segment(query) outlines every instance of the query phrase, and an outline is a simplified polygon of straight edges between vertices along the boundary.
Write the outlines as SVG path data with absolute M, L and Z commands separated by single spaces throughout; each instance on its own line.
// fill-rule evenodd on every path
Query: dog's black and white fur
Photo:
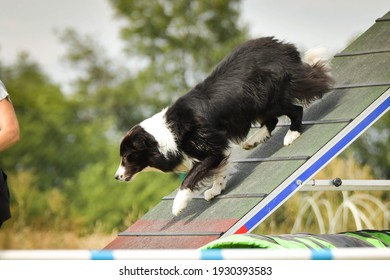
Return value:
M 177 171 L 184 167 L 189 171 L 174 200 L 172 211 L 175 216 L 181 213 L 194 195 L 213 181 L 211 188 L 204 193 L 205 199 L 209 200 L 220 194 L 224 187 L 225 172 L 232 144 L 241 144 L 244 149 L 251 149 L 269 138 L 278 121 L 277 116 L 286 115 L 291 119 L 290 128 L 284 139 L 284 145 L 289 145 L 300 135 L 303 108 L 297 104 L 306 104 L 320 97 L 331 89 L 333 83 L 326 61 L 310 54 L 302 61 L 299 52 L 292 44 L 283 43 L 271 37 L 267 37 L 249 41 L 237 47 L 219 63 L 213 72 L 204 80 L 170 106 L 132 128 L 124 137 L 120 146 L 121 163 L 115 175 L 116 180 L 130 181 L 136 173 L 150 167 L 166 172 Z M 255 134 L 244 141 L 253 123 L 258 123 L 262 126 Z

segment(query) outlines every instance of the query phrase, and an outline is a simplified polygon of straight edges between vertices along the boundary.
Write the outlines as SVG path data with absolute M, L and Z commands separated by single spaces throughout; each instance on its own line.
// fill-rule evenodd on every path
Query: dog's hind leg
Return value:
M 279 120 L 275 117 L 276 118 L 270 118 L 263 122 L 261 128 L 250 137 L 242 144 L 242 148 L 248 150 L 255 148 L 255 147 L 264 142 L 270 137 L 272 132 L 275 128 L 278 121 Z
M 221 175 L 216 175 L 211 188 L 205 191 L 204 195 L 205 199 L 205 200 L 209 201 L 220 194 L 225 187 L 225 175 L 223 174 L 219 174 Z
M 288 146 L 289 145 L 296 139 L 301 135 L 301 131 L 303 112 L 303 108 L 300 106 L 293 105 L 289 105 L 288 107 L 283 109 L 287 109 L 285 113 L 289 118 L 290 118 L 291 122 L 290 128 L 284 138 L 284 146 Z
M 225 182 L 227 167 L 227 157 L 226 160 L 223 160 L 218 168 L 218 172 L 214 175 L 214 179 L 212 187 L 210 189 L 206 190 L 204 194 L 205 200 L 209 201 L 220 194 L 225 188 Z

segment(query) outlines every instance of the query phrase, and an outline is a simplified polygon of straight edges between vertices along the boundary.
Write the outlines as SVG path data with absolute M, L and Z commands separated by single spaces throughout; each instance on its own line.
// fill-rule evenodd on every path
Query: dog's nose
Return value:
M 125 171 L 124 167 L 120 165 L 116 172 L 114 176 L 116 180 L 123 180 L 125 176 L 124 177 Z
M 123 180 L 124 176 L 124 175 L 117 172 L 114 176 L 115 179 L 120 181 Z

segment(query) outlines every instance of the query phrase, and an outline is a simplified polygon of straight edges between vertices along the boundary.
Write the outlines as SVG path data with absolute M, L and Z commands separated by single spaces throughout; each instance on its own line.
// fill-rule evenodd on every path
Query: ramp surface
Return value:
M 333 73 L 337 84 L 336 88 L 322 99 L 304 110 L 304 132 L 291 146 L 283 147 L 283 138 L 288 129 L 286 118 L 282 117 L 270 140 L 251 151 L 234 150 L 231 158 L 227 186 L 222 195 L 208 202 L 201 197 L 192 200 L 186 210 L 177 217 L 170 214 L 175 192 L 163 199 L 159 204 L 107 245 L 106 249 L 121 249 L 198 248 L 222 236 L 228 236 L 232 234 L 249 232 L 275 210 L 333 158 L 351 143 L 390 108 L 390 11 L 341 53 L 336 55 L 332 61 Z

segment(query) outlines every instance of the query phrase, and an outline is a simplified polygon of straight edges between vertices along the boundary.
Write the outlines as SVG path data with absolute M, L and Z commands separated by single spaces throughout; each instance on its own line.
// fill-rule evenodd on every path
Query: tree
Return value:
M 60 39 L 66 47 L 66 53 L 62 59 L 78 73 L 73 83 L 72 99 L 82 103 L 84 107 L 83 117 L 97 123 L 106 123 L 106 129 L 109 130 L 114 142 L 119 141 L 119 137 L 133 125 L 147 116 L 148 108 L 153 107 L 156 102 L 157 98 L 152 99 L 145 101 L 143 97 L 143 93 L 142 89 L 148 80 L 136 75 L 127 69 L 124 64 L 116 63 L 114 59 L 108 56 L 104 47 L 98 42 L 88 35 L 82 35 L 73 29 L 67 29 L 60 33 Z
M 52 83 L 40 68 L 38 64 L 30 60 L 27 54 L 21 54 L 14 65 L 2 68 L 1 76 L 7 88 L 11 95 L 21 128 L 21 140 L 17 145 L 3 153 L 0 158 L 0 165 L 7 170 L 26 171 L 32 172 L 37 179 L 37 185 L 43 188 L 55 186 L 62 186 L 64 181 L 77 175 L 79 171 L 91 162 L 97 161 L 101 157 L 105 141 L 104 134 L 98 129 L 100 126 L 87 121 L 83 118 L 83 107 L 81 103 L 67 98 L 58 86 Z
M 234 47 L 248 37 L 246 27 L 238 25 L 240 0 L 226 1 L 189 0 L 171 1 L 156 0 L 148 1 L 126 0 L 111 0 L 112 5 L 116 11 L 118 17 L 125 20 L 126 24 L 121 30 L 121 34 L 127 45 L 127 52 L 130 57 L 142 60 L 144 66 L 139 70 L 138 78 L 147 82 L 139 89 L 143 91 L 143 97 L 145 101 L 157 98 L 161 101 L 161 105 L 166 104 L 184 93 L 197 83 L 201 81 L 224 56 Z
M 377 122 L 358 138 L 356 142 L 351 145 L 349 149 L 354 155 L 355 159 L 361 164 L 370 166 L 373 171 L 374 175 L 379 179 L 390 179 L 390 154 L 388 146 L 390 142 L 390 114 L 388 113 L 380 118 Z

